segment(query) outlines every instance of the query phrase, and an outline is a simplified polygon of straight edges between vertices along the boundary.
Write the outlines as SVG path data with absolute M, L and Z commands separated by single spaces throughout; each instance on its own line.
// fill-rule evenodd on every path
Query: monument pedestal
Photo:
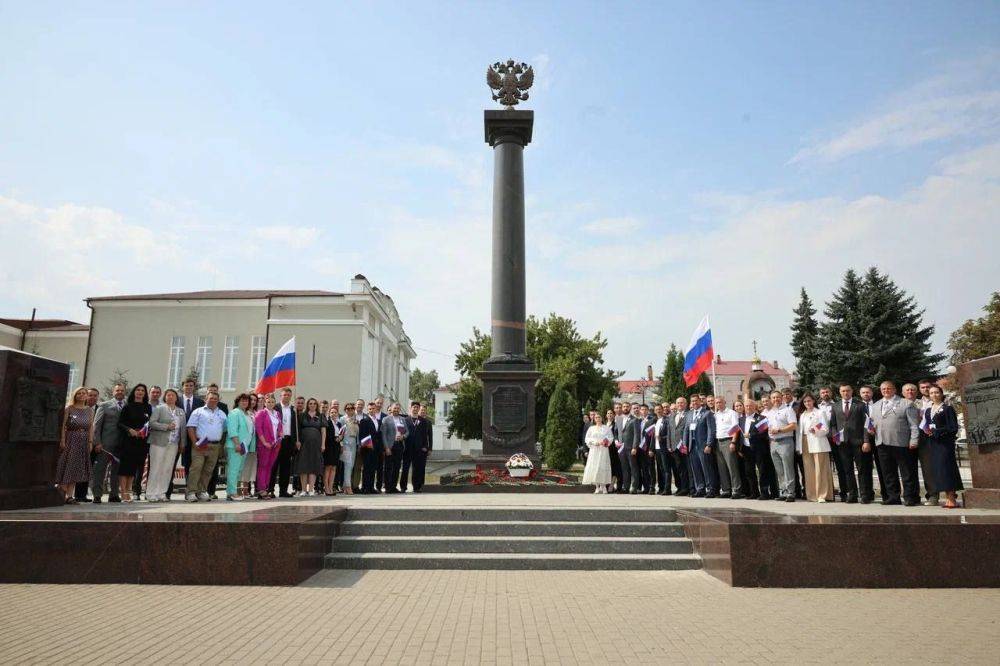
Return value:
M 537 470 L 541 467 L 536 445 L 535 386 L 540 374 L 531 363 L 523 364 L 486 363 L 484 370 L 477 373 L 483 384 L 483 454 L 475 460 L 478 465 L 486 467 L 503 467 L 509 457 L 517 453 L 523 453 L 531 459 Z
M 962 396 L 962 407 L 964 414 L 964 424 L 968 446 L 973 487 L 963 491 L 963 503 L 966 508 L 1000 509 L 1000 354 L 960 364 L 957 377 Z
M 5 347 L 0 347 L 0 511 L 62 505 L 62 494 L 53 484 L 68 382 L 69 368 L 66 364 Z

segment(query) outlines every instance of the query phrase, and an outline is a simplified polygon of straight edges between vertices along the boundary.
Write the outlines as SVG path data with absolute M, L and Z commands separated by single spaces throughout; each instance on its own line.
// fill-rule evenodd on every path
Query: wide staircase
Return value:
M 578 570 L 667 570 L 698 569 L 702 566 L 673 509 L 591 508 L 416 508 L 350 508 L 324 562 L 327 569 L 501 569 Z

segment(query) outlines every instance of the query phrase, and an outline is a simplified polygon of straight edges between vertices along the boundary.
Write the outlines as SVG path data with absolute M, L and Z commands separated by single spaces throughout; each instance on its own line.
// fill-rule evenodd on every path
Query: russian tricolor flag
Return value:
M 265 369 L 255 388 L 255 393 L 262 394 L 275 393 L 279 388 L 296 385 L 295 358 L 295 338 L 294 336 L 282 346 L 268 364 Z
M 768 430 L 769 426 L 767 417 L 765 417 L 759 421 L 755 427 L 759 432 L 763 432 Z
M 683 375 L 687 386 L 691 386 L 695 384 L 700 376 L 711 367 L 714 355 L 711 333 L 707 314 L 695 330 L 688 346 L 685 351 Z

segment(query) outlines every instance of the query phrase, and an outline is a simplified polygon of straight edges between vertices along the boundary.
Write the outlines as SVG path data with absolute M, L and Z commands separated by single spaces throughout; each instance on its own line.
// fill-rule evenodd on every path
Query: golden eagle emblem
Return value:
M 513 60 L 509 60 L 504 63 L 498 62 L 487 68 L 486 78 L 487 84 L 493 92 L 492 99 L 506 106 L 507 110 L 512 110 L 515 105 L 528 99 L 529 95 L 526 91 L 532 86 L 534 75 L 532 67 L 524 63 L 517 63 Z

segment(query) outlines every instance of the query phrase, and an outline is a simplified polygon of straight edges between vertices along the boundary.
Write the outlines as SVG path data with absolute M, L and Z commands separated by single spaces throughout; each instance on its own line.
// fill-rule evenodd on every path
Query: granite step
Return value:
M 340 524 L 339 536 L 400 536 L 407 537 L 440 536 L 502 536 L 632 537 L 681 537 L 685 536 L 683 526 L 678 522 L 567 521 L 516 520 L 510 521 L 472 520 L 451 521 L 366 520 L 348 520 Z
M 592 522 L 596 521 L 611 522 L 674 522 L 678 519 L 674 509 L 648 508 L 598 508 L 534 507 L 516 508 L 460 507 L 421 507 L 417 508 L 395 507 L 350 507 L 348 513 L 347 520 L 442 521 L 499 521 Z
M 414 570 L 447 569 L 470 570 L 682 570 L 701 569 L 701 558 L 693 554 L 584 554 L 522 553 L 512 554 L 478 553 L 356 553 L 334 552 L 325 557 L 325 569 L 399 569 Z
M 534 536 L 343 536 L 333 539 L 333 552 L 350 553 L 509 553 L 592 554 L 618 555 L 623 554 L 665 554 L 672 553 L 689 554 L 693 552 L 692 542 L 686 538 L 672 537 L 593 537 L 571 536 L 562 537 Z

